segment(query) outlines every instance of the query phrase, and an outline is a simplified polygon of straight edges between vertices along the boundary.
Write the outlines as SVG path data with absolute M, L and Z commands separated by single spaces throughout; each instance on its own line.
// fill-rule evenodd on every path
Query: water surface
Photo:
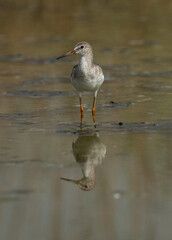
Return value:
M 19 240 L 86 239 L 142 239 L 171 240 L 172 202 L 171 184 L 172 180 L 171 148 L 172 144 L 172 67 L 171 44 L 172 40 L 171 25 L 171 2 L 151 1 L 95 1 L 30 1 L 9 1 L 0 1 L 0 143 L 0 239 L 4 240 L 15 239 Z M 56 62 L 56 57 L 72 49 L 75 44 L 82 40 L 86 40 L 93 46 L 95 62 L 101 65 L 105 74 L 105 81 L 99 92 L 97 101 L 96 112 L 97 128 L 94 129 L 91 116 L 92 96 L 86 94 L 83 98 L 85 112 L 84 127 L 80 130 L 80 118 L 78 97 L 69 79 L 72 68 L 78 61 L 79 57 L 75 56 Z M 95 169 L 95 184 L 91 191 L 83 191 L 75 184 L 61 180 L 59 178 L 79 179 L 83 177 L 83 166 Z M 78 153 L 74 149 L 76 142 L 83 151 Z

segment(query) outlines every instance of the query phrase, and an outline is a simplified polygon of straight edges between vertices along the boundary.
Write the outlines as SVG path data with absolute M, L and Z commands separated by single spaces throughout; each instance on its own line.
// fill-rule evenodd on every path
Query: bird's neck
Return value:
M 81 70 L 86 71 L 86 70 L 91 68 L 93 63 L 93 54 L 89 55 L 91 54 L 87 55 L 85 55 L 80 57 L 79 65 L 81 69 Z
M 90 179 L 95 179 L 95 166 L 92 162 L 88 161 L 87 162 L 83 164 L 82 169 L 82 170 L 84 177 L 86 177 Z

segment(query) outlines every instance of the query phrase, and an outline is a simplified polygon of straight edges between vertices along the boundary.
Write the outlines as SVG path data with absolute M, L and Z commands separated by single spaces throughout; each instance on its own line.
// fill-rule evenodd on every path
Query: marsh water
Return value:
M 172 62 L 172 16 L 172 1 L 135 1 L 80 1 L 76 0 L 68 1 L 24 1 L 0 0 L 0 7 L 0 240 L 62 240 L 73 239 L 102 240 L 106 239 L 113 240 L 172 240 L 171 226 L 172 218 Z M 105 81 L 98 94 L 96 109 L 97 129 L 94 128 L 91 115 L 92 95 L 84 94 L 83 99 L 85 113 L 84 126 L 80 130 L 80 117 L 78 96 L 70 82 L 71 69 L 78 61 L 78 56 L 69 57 L 57 62 L 55 58 L 72 49 L 76 43 L 83 40 L 90 42 L 94 51 L 94 60 L 102 66 L 105 76 Z M 83 179 L 85 175 L 92 180 L 90 191 L 83 191 L 80 185 L 59 178 L 65 178 L 75 180 Z

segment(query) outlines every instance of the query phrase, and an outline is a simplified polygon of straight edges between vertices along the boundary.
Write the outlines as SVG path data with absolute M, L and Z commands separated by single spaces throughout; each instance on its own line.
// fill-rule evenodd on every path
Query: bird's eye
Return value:
M 79 47 L 82 49 L 85 47 L 83 46 Z
M 87 184 L 86 186 L 85 184 L 85 188 L 88 188 Z

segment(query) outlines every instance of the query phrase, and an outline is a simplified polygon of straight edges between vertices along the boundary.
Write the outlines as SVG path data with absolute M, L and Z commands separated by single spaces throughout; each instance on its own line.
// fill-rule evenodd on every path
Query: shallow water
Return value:
M 172 166 L 171 162 L 172 150 L 172 66 L 171 2 L 151 1 L 130 1 L 126 2 L 116 1 L 65 1 L 61 2 L 53 1 L 0 1 L 0 150 L 0 239 L 4 240 L 15 239 L 19 240 L 86 239 L 142 239 L 171 240 L 172 202 Z M 95 61 L 102 66 L 106 79 L 98 94 L 96 110 L 97 129 L 93 127 L 91 114 L 92 96 L 86 94 L 83 98 L 85 112 L 83 129 L 80 130 L 80 118 L 78 98 L 69 78 L 73 66 L 79 61 L 77 56 L 55 62 L 56 57 L 72 49 L 75 44 L 84 39 L 93 45 Z M 94 177 L 94 185 L 91 191 L 83 191 L 75 184 L 61 180 L 59 178 L 82 179 L 85 173 Z

